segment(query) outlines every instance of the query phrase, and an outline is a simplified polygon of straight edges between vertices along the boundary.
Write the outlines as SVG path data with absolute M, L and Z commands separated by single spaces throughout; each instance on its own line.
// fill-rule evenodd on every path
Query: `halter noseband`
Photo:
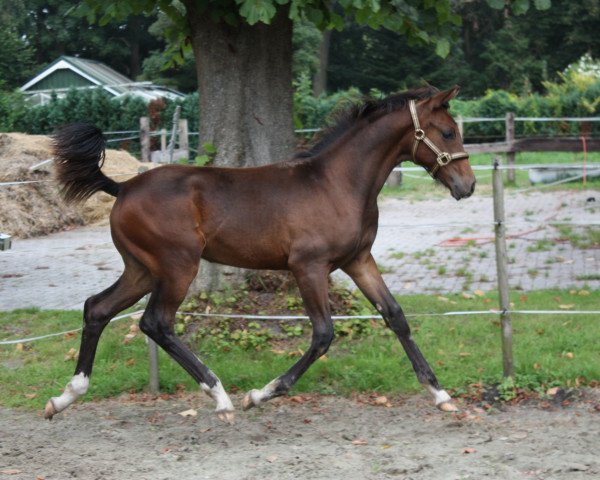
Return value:
M 420 142 L 423 141 L 436 155 L 437 164 L 429 172 L 434 179 L 439 168 L 448 164 L 454 160 L 462 158 L 468 158 L 468 153 L 463 151 L 463 152 L 450 153 L 441 151 L 426 135 L 424 131 L 420 126 L 417 114 L 415 100 L 409 100 L 409 107 L 415 130 L 414 139 L 412 150 L 412 158 L 416 163 L 416 153 Z

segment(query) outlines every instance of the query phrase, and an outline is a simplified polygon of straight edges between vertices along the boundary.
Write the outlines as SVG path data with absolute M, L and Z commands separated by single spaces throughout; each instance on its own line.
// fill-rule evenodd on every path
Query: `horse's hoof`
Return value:
M 457 412 L 458 408 L 452 403 L 448 401 L 449 402 L 443 402 L 437 405 L 437 408 L 442 411 L 447 412 Z
M 225 410 L 220 410 L 216 412 L 218 418 L 222 421 L 229 424 L 229 425 L 233 425 L 235 420 L 235 414 L 233 411 Z
M 45 407 L 44 416 L 45 419 L 52 420 L 53 417 L 57 412 L 52 402 L 52 400 L 48 400 L 48 401 Z
M 246 394 L 242 401 L 242 408 L 244 411 L 249 410 L 249 409 L 259 405 L 260 402 L 257 403 L 253 397 L 253 393 L 255 395 L 260 392 L 259 391 L 255 389 L 253 390 L 252 390 Z

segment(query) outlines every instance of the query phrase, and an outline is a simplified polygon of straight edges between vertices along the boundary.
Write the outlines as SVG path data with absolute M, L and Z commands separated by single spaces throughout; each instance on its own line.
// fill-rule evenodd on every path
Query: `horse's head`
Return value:
M 412 151 L 412 157 L 414 162 L 422 166 L 437 180 L 446 186 L 456 200 L 470 196 L 474 191 L 476 179 L 468 160 L 468 155 L 464 150 L 461 136 L 456 123 L 448 111 L 448 102 L 458 94 L 460 87 L 456 86 L 450 90 L 439 92 L 430 97 L 417 102 L 413 101 L 409 104 L 415 130 Z

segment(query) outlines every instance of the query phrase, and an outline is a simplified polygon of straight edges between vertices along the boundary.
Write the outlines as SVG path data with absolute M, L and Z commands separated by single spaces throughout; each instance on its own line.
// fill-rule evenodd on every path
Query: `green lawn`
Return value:
M 534 389 L 556 385 L 573 386 L 578 379 L 588 382 L 600 380 L 600 323 L 597 315 L 515 315 L 513 319 L 517 385 Z M 349 322 L 338 324 L 339 334 L 325 359 L 318 361 L 299 382 L 292 391 L 348 395 L 355 391 L 389 393 L 416 391 L 420 389 L 410 365 L 399 344 L 378 321 L 356 324 Z M 429 316 L 409 318 L 416 339 L 444 387 L 459 392 L 465 391 L 470 383 L 494 384 L 502 380 L 499 318 L 493 314 L 454 317 L 437 317 Z M 47 399 L 59 393 L 74 372 L 75 360 L 65 357 L 71 349 L 79 349 L 79 334 L 56 337 L 16 346 L 0 346 L 0 405 L 42 409 Z M 243 391 L 261 386 L 287 369 L 297 358 L 298 348 L 306 349 L 309 327 L 303 322 L 303 335 L 273 344 L 264 344 L 260 350 L 242 348 L 233 341 L 225 349 L 213 338 L 203 338 L 193 342 L 193 348 L 220 377 L 227 389 Z M 122 342 L 133 321 L 125 319 L 108 325 L 100 343 L 90 389 L 85 399 L 108 397 L 124 392 L 145 390 L 148 382 L 147 346 L 141 333 L 129 344 Z M 0 340 L 20 338 L 76 328 L 81 325 L 81 314 L 77 312 L 26 310 L 0 313 Z M 559 309 L 559 305 L 582 310 L 600 310 L 600 292 L 552 290 L 513 294 L 514 309 Z M 420 295 L 404 296 L 400 299 L 406 314 L 489 309 L 496 307 L 497 301 L 493 294 L 469 299 L 457 294 L 444 297 Z M 192 392 L 198 388 L 181 368 L 161 352 L 160 363 L 161 389 L 171 392 L 182 386 Z
M 420 172 L 408 172 L 403 177 L 401 187 L 385 187 L 382 193 L 386 196 L 401 196 L 416 199 L 424 199 L 433 196 L 442 197 L 448 194 L 446 188 L 431 179 L 424 170 Z M 579 164 L 583 162 L 583 154 L 570 152 L 525 152 L 517 155 L 516 160 L 517 165 L 532 164 L 539 164 L 566 163 Z M 492 195 L 492 170 L 475 171 L 477 180 L 476 195 Z M 516 170 L 516 179 L 514 183 L 505 182 L 506 187 L 510 189 L 520 189 L 533 187 L 529 184 L 528 170 Z M 470 156 L 470 165 L 480 165 L 491 166 L 494 158 L 499 154 L 479 154 Z M 574 182 L 564 183 L 554 187 L 550 186 L 537 185 L 533 188 L 539 188 L 543 191 L 551 191 L 555 189 L 579 189 L 583 188 L 582 180 Z M 600 152 L 588 152 L 587 157 L 587 163 L 600 163 Z M 587 180 L 587 188 L 600 189 L 600 178 Z M 426 185 L 435 185 L 434 190 L 422 188 Z M 406 161 L 403 166 L 412 167 L 416 165 Z M 500 155 L 502 164 L 506 164 L 505 155 Z M 508 174 L 504 171 L 505 180 Z

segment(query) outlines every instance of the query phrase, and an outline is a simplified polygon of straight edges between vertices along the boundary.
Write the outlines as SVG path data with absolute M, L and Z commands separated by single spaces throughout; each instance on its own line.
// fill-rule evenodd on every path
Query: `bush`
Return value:
M 115 98 L 103 90 L 94 89 L 78 90 L 72 89 L 62 98 L 57 98 L 55 94 L 46 105 L 27 107 L 22 95 L 18 93 L 0 93 L 0 128 L 7 131 L 19 131 L 32 134 L 50 134 L 56 127 L 73 122 L 90 122 L 105 131 L 114 130 L 139 130 L 139 118 L 148 115 L 148 104 L 140 98 L 130 95 Z M 164 107 L 159 116 L 160 120 L 159 128 L 170 129 L 175 105 L 182 105 L 182 118 L 188 118 L 191 131 L 198 131 L 198 94 L 191 94 L 180 100 L 165 100 Z
M 23 96 L 17 92 L 10 92 L 2 91 L 2 83 L 0 80 L 0 131 L 13 131 L 18 120 L 24 114 L 26 110 L 25 102 Z

